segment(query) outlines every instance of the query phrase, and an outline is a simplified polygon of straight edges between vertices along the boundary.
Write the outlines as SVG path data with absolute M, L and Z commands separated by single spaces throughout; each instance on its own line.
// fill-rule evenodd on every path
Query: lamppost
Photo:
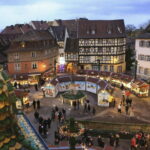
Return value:
M 131 63 L 134 65 L 134 80 L 136 80 L 137 76 L 137 69 L 138 61 L 136 59 L 135 62 Z
M 56 76 L 56 63 L 57 63 L 56 59 L 54 59 L 54 76 Z
M 100 59 L 97 59 L 98 67 L 98 71 L 100 71 Z

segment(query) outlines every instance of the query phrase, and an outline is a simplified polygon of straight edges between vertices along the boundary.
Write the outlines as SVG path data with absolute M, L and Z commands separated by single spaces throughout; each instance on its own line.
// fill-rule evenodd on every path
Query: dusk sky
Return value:
M 44 20 L 48 21 L 56 19 L 73 19 L 87 17 L 85 18 L 92 19 L 104 20 L 113 19 L 123 19 L 125 20 L 125 24 L 133 24 L 138 27 L 139 26 L 144 23 L 150 20 L 150 0 L 0 0 L 0 29 L 3 29 L 5 26 L 13 24 L 23 23 L 27 23 L 31 21 L 32 20 Z

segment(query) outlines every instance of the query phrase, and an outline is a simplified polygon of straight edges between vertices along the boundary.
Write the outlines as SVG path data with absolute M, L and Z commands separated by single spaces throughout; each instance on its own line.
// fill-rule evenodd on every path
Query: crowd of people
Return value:
M 134 135 L 132 139 L 131 140 L 131 150 L 140 150 L 138 149 L 142 150 L 140 149 L 145 150 L 150 150 L 150 134 L 145 134 L 145 133 L 141 131 L 139 133 L 138 131 L 135 135 L 135 137 Z
M 51 114 L 50 112 L 49 117 L 45 118 L 38 113 L 40 112 L 36 111 L 39 109 L 35 109 L 37 110 L 35 111 L 34 116 L 36 120 L 38 123 L 38 130 L 40 134 L 41 135 L 45 138 L 47 137 L 48 131 L 51 127 L 51 125 L 52 121 L 56 121 L 56 120 L 60 123 L 58 124 L 63 124 L 64 120 L 65 122 L 66 116 L 66 110 L 64 109 L 60 109 L 56 106 L 51 110 Z M 33 107 L 35 108 L 34 104 Z

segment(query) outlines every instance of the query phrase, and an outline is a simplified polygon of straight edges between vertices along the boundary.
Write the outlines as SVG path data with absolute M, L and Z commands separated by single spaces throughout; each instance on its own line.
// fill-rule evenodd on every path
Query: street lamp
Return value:
M 136 80 L 137 76 L 137 69 L 138 61 L 136 59 L 135 62 L 131 63 L 134 65 L 134 80 Z

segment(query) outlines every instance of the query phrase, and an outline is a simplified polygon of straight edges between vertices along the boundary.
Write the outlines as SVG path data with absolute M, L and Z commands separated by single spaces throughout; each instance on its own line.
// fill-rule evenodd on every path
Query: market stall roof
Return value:
M 124 82 L 131 82 L 133 79 L 133 77 L 128 75 L 122 74 L 121 75 L 120 79 Z
M 99 80 L 101 81 L 97 84 L 100 86 L 100 90 L 104 90 L 107 86 L 109 84 L 105 81 L 103 80 Z
M 77 73 L 78 74 L 86 75 L 87 74 L 87 70 L 78 70 Z
M 99 79 L 90 77 L 88 77 L 87 80 L 89 82 L 98 83 L 99 81 Z
M 55 86 L 56 86 L 59 82 L 57 78 L 53 78 L 50 83 Z
M 72 80 L 75 81 L 85 81 L 87 79 L 83 76 L 72 76 Z
M 70 76 L 62 76 L 57 78 L 60 83 L 63 82 L 67 82 L 72 81 Z
M 20 98 L 23 98 L 24 96 L 28 96 L 28 92 L 21 89 L 15 89 L 15 95 Z
M 115 79 L 120 79 L 121 78 L 121 74 L 117 73 L 113 73 L 115 72 L 111 73 L 111 77 Z
M 111 75 L 111 72 L 104 71 L 100 71 L 99 74 L 100 76 L 107 77 Z
M 99 72 L 95 70 L 89 70 L 88 69 L 87 74 L 92 76 L 93 74 L 93 76 L 98 75 L 99 75 Z

